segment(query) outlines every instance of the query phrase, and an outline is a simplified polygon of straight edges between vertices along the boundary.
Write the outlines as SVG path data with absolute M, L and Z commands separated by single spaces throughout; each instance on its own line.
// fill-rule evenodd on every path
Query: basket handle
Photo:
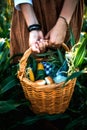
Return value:
M 66 50 L 64 51 L 68 51 L 69 53 L 70 50 L 68 46 L 64 43 L 62 43 L 62 47 Z
M 23 73 L 25 70 L 25 68 L 27 64 L 27 60 L 30 55 L 32 52 L 31 46 L 29 49 L 27 49 L 23 55 L 23 56 L 19 62 L 20 64 L 20 71 Z
M 23 74 L 24 73 L 26 65 L 27 65 L 27 60 L 30 55 L 32 52 L 31 46 L 30 48 L 26 50 L 23 56 L 19 62 L 20 64 L 20 70 Z M 64 51 L 70 51 L 69 47 L 64 43 L 62 43 L 62 47 L 66 50 Z

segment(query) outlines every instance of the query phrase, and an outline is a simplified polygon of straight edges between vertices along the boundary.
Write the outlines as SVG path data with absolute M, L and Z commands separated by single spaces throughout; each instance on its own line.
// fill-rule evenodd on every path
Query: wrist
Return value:
M 59 18 L 63 20 L 64 20 L 65 23 L 67 27 L 68 30 L 69 26 L 69 25 L 65 17 L 64 17 L 60 15 Z
M 68 25 L 69 25 L 67 20 L 64 16 L 60 15 L 59 18 L 63 19 L 68 27 Z
M 33 24 L 28 26 L 28 31 L 30 32 L 36 30 L 41 30 L 41 25 L 39 24 Z

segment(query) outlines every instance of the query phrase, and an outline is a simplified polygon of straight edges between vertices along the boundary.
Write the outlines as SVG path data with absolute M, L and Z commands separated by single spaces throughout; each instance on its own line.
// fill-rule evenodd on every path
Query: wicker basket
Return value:
M 22 86 L 25 96 L 25 98 L 31 102 L 31 108 L 34 113 L 39 114 L 43 113 L 52 114 L 64 113 L 65 111 L 68 107 L 73 93 L 76 81 L 76 79 L 75 79 L 68 81 L 65 87 L 62 87 L 63 83 L 63 82 L 58 84 L 54 83 L 50 85 L 42 85 L 40 86 L 36 84 L 37 83 L 30 81 L 27 77 L 26 79 L 25 72 L 25 68 L 27 64 L 27 60 L 30 54 L 32 53 L 31 48 L 29 48 L 24 54 L 20 61 L 20 68 L 18 72 L 18 77 Z M 65 48 L 65 45 L 64 46 Z

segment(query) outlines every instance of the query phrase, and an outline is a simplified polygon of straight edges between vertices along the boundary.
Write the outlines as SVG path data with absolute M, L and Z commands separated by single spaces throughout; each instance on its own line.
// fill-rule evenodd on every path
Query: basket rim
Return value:
M 57 83 L 47 84 L 43 85 L 39 85 L 32 81 L 31 81 L 26 77 L 21 77 L 23 78 L 19 81 L 26 82 L 26 84 L 32 86 L 33 88 L 37 88 L 40 89 L 38 88 L 42 89 L 40 88 L 45 89 L 47 88 L 50 89 L 58 88 L 56 89 L 65 88 L 69 83 L 74 82 L 76 81 L 76 78 L 73 79 L 68 81 L 65 85 L 66 86 L 62 87 L 64 83 L 64 82 Z

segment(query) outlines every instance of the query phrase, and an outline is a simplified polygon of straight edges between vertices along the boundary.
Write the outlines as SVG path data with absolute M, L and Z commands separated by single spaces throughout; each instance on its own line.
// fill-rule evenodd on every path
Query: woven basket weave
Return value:
M 54 83 L 50 85 L 40 85 L 40 86 L 36 84 L 37 83 L 30 81 L 27 77 L 26 79 L 25 73 L 25 69 L 27 64 L 27 60 L 31 53 L 32 53 L 31 48 L 29 48 L 24 54 L 20 61 L 20 68 L 18 72 L 18 77 L 20 81 L 22 87 L 25 95 L 25 98 L 31 102 L 31 108 L 34 113 L 38 114 L 42 113 L 53 114 L 64 113 L 65 111 L 68 107 L 73 93 L 76 81 L 76 79 L 71 80 L 67 82 L 67 84 L 63 87 L 62 88 L 63 82 L 58 84 Z

